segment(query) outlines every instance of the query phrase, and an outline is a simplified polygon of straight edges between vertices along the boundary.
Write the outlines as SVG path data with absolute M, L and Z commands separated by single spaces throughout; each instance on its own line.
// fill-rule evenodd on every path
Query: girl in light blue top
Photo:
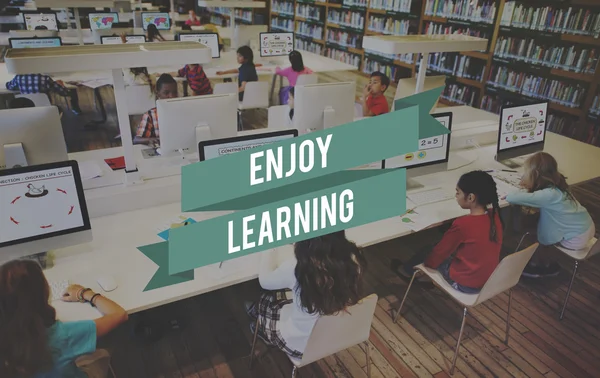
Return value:
M 563 247 L 574 250 L 582 249 L 595 235 L 595 225 L 587 210 L 575 199 L 571 192 L 564 176 L 558 172 L 557 162 L 551 155 L 544 152 L 539 152 L 528 158 L 524 166 L 524 174 L 520 185 L 526 190 L 506 195 L 506 201 L 512 204 L 540 208 L 540 216 L 537 229 L 537 237 L 540 244 L 546 246 L 559 244 Z M 522 274 L 529 277 L 549 276 L 558 274 L 559 268 L 556 263 L 542 263 L 538 258 L 531 261 Z

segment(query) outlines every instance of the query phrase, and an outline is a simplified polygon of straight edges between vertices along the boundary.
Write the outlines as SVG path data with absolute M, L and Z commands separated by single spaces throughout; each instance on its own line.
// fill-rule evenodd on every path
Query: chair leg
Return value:
M 366 355 L 367 373 L 367 377 L 370 378 L 371 378 L 371 367 L 370 350 L 370 346 L 369 341 L 365 341 Z
M 453 375 L 457 358 L 459 353 L 460 346 L 464 330 L 464 328 L 466 321 L 466 317 L 468 313 L 468 311 L 466 307 L 465 306 L 463 313 L 463 317 L 461 326 L 456 346 L 451 368 L 450 371 L 450 375 Z
M 112 376 L 112 378 L 116 378 L 116 373 L 115 375 L 113 368 L 111 367 L 113 366 L 109 364 L 109 371 L 111 372 Z
M 415 278 L 418 272 L 419 271 L 415 270 L 408 287 L 406 291 L 402 301 L 396 313 L 391 315 L 393 315 L 393 322 L 396 323 L 397 319 L 400 314 L 408 294 L 411 288 Z
M 560 316 L 560 320 L 562 320 L 563 319 L 566 308 L 570 295 L 570 294 L 573 284 L 576 274 L 578 268 L 579 262 L 578 260 L 575 260 L 574 268 L 573 272 L 568 289 L 564 303 L 561 312 Z
M 506 334 L 504 343 L 508 346 L 509 337 L 511 316 L 512 302 L 512 288 L 509 292 L 508 308 L 506 322 Z
M 519 242 L 515 250 L 515 252 L 521 251 L 520 250 L 521 245 L 525 238 L 526 237 L 529 235 L 529 232 L 527 232 L 523 234 L 522 237 Z
M 255 325 L 254 333 L 253 337 L 253 341 L 251 349 L 249 364 L 249 368 L 252 368 L 252 366 L 254 355 L 256 344 L 259 326 L 259 317 L 257 317 Z
M 293 369 L 292 374 L 292 378 L 296 378 L 297 374 L 297 370 L 298 370 L 296 366 L 294 366 Z

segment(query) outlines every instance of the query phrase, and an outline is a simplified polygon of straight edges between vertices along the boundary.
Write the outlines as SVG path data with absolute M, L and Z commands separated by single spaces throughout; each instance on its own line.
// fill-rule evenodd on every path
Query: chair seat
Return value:
M 587 258 L 590 253 L 590 251 L 593 246 L 597 241 L 597 239 L 596 238 L 592 238 L 583 249 L 577 250 L 571 250 L 559 245 L 556 245 L 556 248 L 567 255 L 574 259 L 579 260 L 583 260 Z
M 440 272 L 434 269 L 428 268 L 421 264 L 415 267 L 424 273 L 431 278 L 435 285 L 439 287 L 450 294 L 454 298 L 464 306 L 469 307 L 474 306 L 477 302 L 479 294 L 469 294 L 463 293 L 453 288 L 445 279 Z

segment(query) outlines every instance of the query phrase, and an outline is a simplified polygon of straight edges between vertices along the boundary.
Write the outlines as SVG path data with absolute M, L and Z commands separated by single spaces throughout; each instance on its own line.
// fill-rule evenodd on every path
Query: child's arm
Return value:
M 423 265 L 429 268 L 435 269 L 443 262 L 455 252 L 464 239 L 463 233 L 459 224 L 459 222 L 455 221 L 450 228 L 444 235 L 441 241 L 435 246 Z
M 506 201 L 510 203 L 510 204 L 521 205 L 540 208 L 549 203 L 555 201 L 560 200 L 559 196 L 563 195 L 561 191 L 549 188 L 540 190 L 530 193 L 523 191 L 516 192 L 506 195 Z
M 278 75 L 286 77 L 289 73 L 291 69 L 291 67 L 288 67 L 284 69 L 280 69 L 279 67 L 276 67 L 275 72 L 276 75 Z
M 217 71 L 216 74 L 218 75 L 235 74 L 239 73 L 239 70 L 237 69 L 229 69 L 231 70 L 221 71 Z
M 367 98 L 369 93 L 368 89 L 368 85 L 365 85 L 363 92 L 362 101 L 363 116 L 366 117 L 374 116 L 375 114 L 371 112 L 371 111 L 367 105 Z
M 241 83 L 238 89 L 238 92 L 244 92 L 245 90 L 245 86 L 247 82 L 245 81 Z
M 294 261 L 286 261 L 277 267 L 276 249 L 272 250 L 266 251 L 262 253 L 259 271 L 259 282 L 262 288 L 266 290 L 278 290 L 286 288 L 293 289 L 289 286 L 293 285 L 294 279 Z
M 9 90 L 14 91 L 19 89 L 18 81 L 18 77 L 16 75 L 11 81 L 7 82 L 6 83 L 5 85 L 8 91 Z

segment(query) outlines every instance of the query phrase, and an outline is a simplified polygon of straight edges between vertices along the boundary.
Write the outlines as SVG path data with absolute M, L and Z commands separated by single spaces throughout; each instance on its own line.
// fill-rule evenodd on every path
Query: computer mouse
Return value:
M 115 290 L 118 286 L 116 280 L 111 276 L 102 276 L 97 279 L 97 281 L 100 286 L 105 292 L 109 292 Z

